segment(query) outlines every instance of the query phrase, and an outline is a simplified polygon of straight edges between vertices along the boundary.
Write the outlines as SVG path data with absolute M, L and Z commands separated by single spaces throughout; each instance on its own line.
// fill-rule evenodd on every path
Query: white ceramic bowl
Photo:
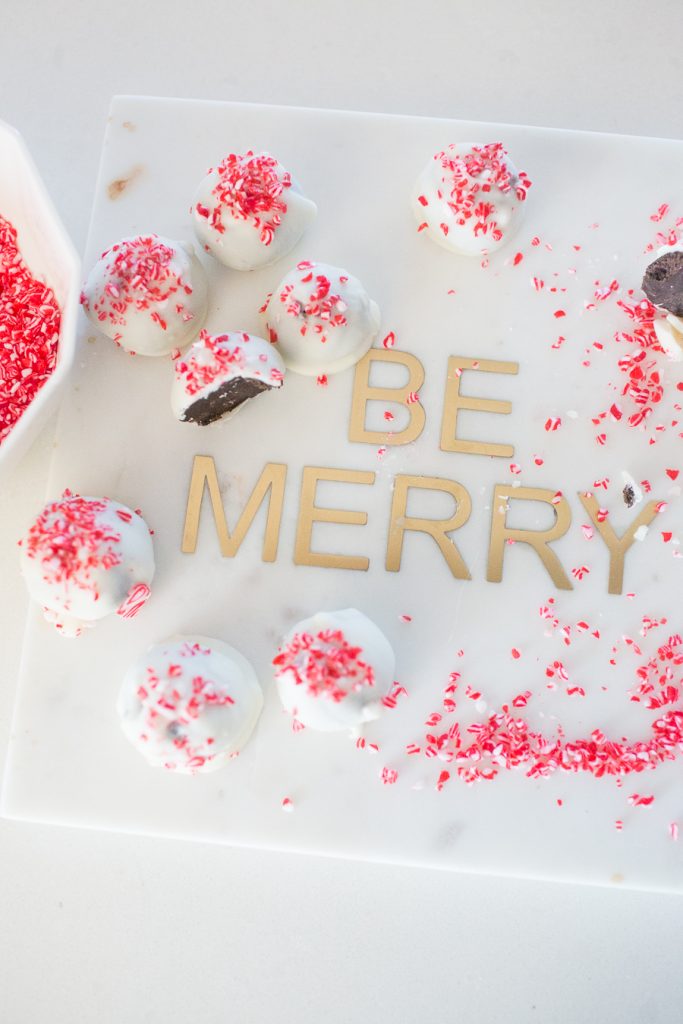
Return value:
M 0 482 L 8 475 L 40 431 L 58 403 L 74 360 L 76 343 L 76 328 L 80 289 L 80 263 L 74 248 L 57 214 L 37 169 L 19 133 L 0 120 L 0 214 L 16 227 L 21 254 L 33 275 L 52 288 L 61 310 L 61 325 L 56 366 L 52 374 L 23 415 L 0 446 Z

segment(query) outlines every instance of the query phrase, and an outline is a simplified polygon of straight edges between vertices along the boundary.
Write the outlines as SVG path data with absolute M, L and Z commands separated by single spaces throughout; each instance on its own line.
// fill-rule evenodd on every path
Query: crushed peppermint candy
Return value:
M 46 505 L 35 520 L 22 544 L 27 557 L 40 560 L 45 581 L 49 584 L 67 584 L 82 589 L 91 589 L 93 585 L 93 572 L 98 569 L 110 569 L 121 563 L 121 554 L 117 548 L 122 536 L 107 524 L 105 516 L 109 507 L 108 499 L 99 500 L 81 497 L 66 490 L 61 498 Z
M 177 377 L 182 379 L 182 383 L 185 393 L 191 397 L 218 381 L 222 381 L 232 376 L 238 376 L 248 368 L 248 376 L 267 381 L 270 386 L 280 387 L 284 379 L 282 370 L 275 366 L 268 366 L 268 357 L 264 354 L 250 358 L 249 349 L 253 349 L 252 337 L 244 332 L 233 332 L 228 334 L 210 335 L 206 330 L 202 330 L 188 353 L 178 358 L 175 363 L 175 372 Z M 260 339 L 256 339 L 257 345 Z
M 338 703 L 346 698 L 348 694 L 374 686 L 374 669 L 362 659 L 362 649 L 348 643 L 341 629 L 324 629 L 314 635 L 309 633 L 297 633 L 281 647 L 272 662 L 278 675 L 288 673 L 294 680 L 295 684 L 304 686 L 308 693 L 316 697 L 324 697 Z
M 284 308 L 286 315 L 299 319 L 301 323 L 299 331 L 303 338 L 310 333 L 316 335 L 321 343 L 328 341 L 328 331 L 346 326 L 348 322 L 346 315 L 347 305 L 340 289 L 336 291 L 330 278 L 324 273 L 320 272 L 311 261 L 302 261 L 297 266 L 299 285 L 309 285 L 305 299 L 300 299 L 295 296 L 295 285 L 290 279 L 271 297 L 271 302 L 278 301 Z M 275 344 L 278 340 L 277 331 L 268 323 L 269 340 Z M 348 276 L 339 274 L 339 283 L 342 288 L 348 283 Z
M 648 661 L 639 663 L 636 669 L 637 686 L 629 697 L 658 712 L 645 738 L 631 742 L 624 736 L 612 740 L 599 728 L 593 729 L 587 737 L 568 740 L 560 724 L 555 735 L 546 735 L 534 729 L 516 711 L 526 707 L 533 695 L 531 689 L 520 693 L 494 713 L 488 713 L 480 689 L 464 686 L 464 695 L 477 702 L 475 710 L 486 717 L 467 726 L 455 718 L 458 691 L 462 684 L 460 671 L 453 671 L 443 692 L 442 709 L 430 713 L 425 720 L 427 731 L 420 740 L 406 744 L 406 755 L 421 755 L 449 765 L 445 775 L 441 772 L 435 788 L 442 789 L 446 779 L 455 776 L 468 783 L 494 779 L 503 770 L 522 769 L 528 778 L 546 778 L 558 771 L 613 777 L 619 787 L 625 776 L 655 768 L 661 763 L 677 759 L 683 751 L 683 710 L 677 707 L 683 687 L 683 636 L 675 633 L 659 645 Z M 552 596 L 538 611 L 551 630 L 550 636 L 557 631 L 567 646 L 572 643 L 572 633 L 588 633 L 600 640 L 600 632 L 583 619 L 573 624 L 560 621 Z M 652 630 L 665 627 L 668 620 L 643 616 L 640 635 L 644 637 Z M 628 799 L 633 806 L 646 807 L 654 803 L 654 796 L 635 793 Z M 555 660 L 546 670 L 547 675 L 568 679 L 563 663 Z M 641 646 L 631 636 L 623 636 L 620 641 L 639 658 L 643 657 Z M 585 696 L 584 687 L 567 686 L 567 694 Z M 520 654 L 513 648 L 513 657 Z
M 130 619 L 136 616 L 146 604 L 151 596 L 151 589 L 148 584 L 140 583 L 133 586 L 124 601 L 117 610 L 117 615 L 125 619 Z
M 129 311 L 149 311 L 149 317 L 163 331 L 167 331 L 170 325 L 158 309 L 172 301 L 176 316 L 186 325 L 194 319 L 194 314 L 186 304 L 187 297 L 193 294 L 193 288 L 179 270 L 176 250 L 154 234 L 125 238 L 102 253 L 100 260 L 106 274 L 106 283 L 102 288 L 81 294 L 81 305 L 100 324 L 107 323 L 113 327 L 125 329 Z M 120 345 L 123 333 L 119 330 L 111 337 Z
M 203 769 L 225 753 L 210 729 L 196 729 L 196 723 L 203 718 L 207 710 L 234 706 L 236 701 L 219 678 L 211 678 L 206 672 L 211 670 L 212 650 L 196 641 L 186 640 L 172 649 L 155 649 L 155 657 L 138 673 L 135 694 L 139 703 L 138 740 L 142 745 L 151 745 L 154 737 L 160 736 L 173 752 L 163 764 L 169 770 L 184 770 L 193 772 Z M 215 724 L 216 720 L 209 716 L 204 719 L 207 725 Z
M 227 334 L 213 336 L 203 329 L 188 355 L 180 357 L 175 364 L 175 373 L 183 376 L 183 383 L 188 394 L 193 395 L 210 385 L 230 371 L 235 369 L 240 370 L 244 368 L 246 360 L 244 349 L 238 344 L 228 344 L 233 339 Z M 249 336 L 243 333 L 242 338 L 246 344 L 249 340 Z M 207 354 L 211 356 L 210 360 L 204 359 Z
M 230 218 L 249 222 L 259 231 L 261 242 L 267 246 L 271 244 L 275 232 L 281 224 L 283 215 L 288 211 L 285 199 L 286 190 L 292 187 L 291 177 L 288 172 L 281 169 L 278 161 L 267 153 L 255 154 L 251 150 L 242 155 L 234 154 L 227 155 L 216 168 L 210 168 L 207 174 L 217 174 L 217 182 L 211 191 L 216 203 L 210 208 L 198 202 L 195 206 L 197 215 L 209 221 L 212 228 L 221 234 L 225 233 Z
M 17 242 L 17 231 L 11 223 L 0 216 L 0 446 L 12 430 L 50 376 L 56 365 L 61 318 L 61 313 L 53 291 L 34 276 L 24 262 Z
M 446 201 L 459 226 L 469 223 L 475 236 L 489 237 L 497 243 L 503 238 L 503 231 L 496 218 L 497 212 L 491 193 L 495 188 L 504 194 L 514 192 L 518 201 L 523 202 L 532 183 L 525 172 L 515 173 L 509 160 L 507 152 L 500 141 L 480 146 L 475 145 L 466 153 L 459 153 L 454 145 L 434 155 L 434 160 L 440 163 L 443 174 L 443 183 L 447 190 Z M 428 206 L 428 199 L 424 196 L 417 196 L 421 205 Z M 441 228 L 444 235 L 448 235 L 448 225 L 442 223 Z

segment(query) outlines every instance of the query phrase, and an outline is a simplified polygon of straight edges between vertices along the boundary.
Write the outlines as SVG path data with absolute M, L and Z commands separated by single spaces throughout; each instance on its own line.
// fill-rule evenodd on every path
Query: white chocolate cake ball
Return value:
M 203 426 L 233 412 L 249 399 L 261 392 L 280 388 L 284 382 L 285 366 L 275 346 L 256 336 L 241 332 L 233 332 L 214 336 L 202 331 L 187 353 L 176 361 L 174 382 L 172 388 L 172 406 L 175 416 L 183 422 L 193 422 Z
M 298 723 L 320 731 L 352 730 L 379 716 L 383 700 L 394 682 L 395 656 L 387 638 L 370 619 L 354 608 L 332 612 L 322 612 L 296 624 L 285 637 L 273 662 L 278 693 L 284 708 Z
M 230 268 L 247 271 L 266 266 L 285 256 L 296 245 L 317 213 L 316 205 L 303 194 L 286 169 L 270 154 L 249 151 L 242 155 L 229 153 L 217 167 L 210 169 L 198 188 L 191 211 L 195 232 L 205 251 Z
M 251 664 L 240 652 L 219 640 L 196 635 L 175 637 L 153 646 L 126 674 L 118 699 L 117 708 L 124 734 L 151 766 L 185 774 L 214 771 L 239 754 L 251 735 L 262 709 L 263 699 L 262 692 Z
M 371 346 L 379 330 L 380 312 L 359 281 L 345 270 L 322 263 L 303 261 L 287 274 L 267 300 L 262 310 L 269 339 L 277 345 L 287 367 L 295 372 L 306 375 L 333 374 L 352 366 L 362 358 Z
M 129 353 L 148 356 L 164 356 L 186 347 L 202 327 L 207 311 L 207 281 L 205 271 L 197 259 L 191 245 L 150 234 L 123 239 L 104 252 L 89 274 L 81 296 L 81 302 L 89 318 L 96 327 Z
M 412 198 L 412 204 L 419 231 L 423 231 L 435 242 L 451 252 L 469 255 L 495 251 L 510 238 L 521 220 L 522 206 L 531 183 L 526 173 L 517 171 L 502 144 L 498 142 L 485 145 L 467 143 L 451 144 L 445 150 L 434 155 L 417 179 Z
M 43 607 L 45 616 L 65 636 L 78 636 L 84 628 L 115 612 L 123 618 L 130 618 L 137 614 L 149 598 L 155 563 L 150 530 L 140 514 L 111 499 L 83 497 L 65 491 L 61 499 L 48 503 L 39 515 L 21 542 L 21 570 L 32 598 Z

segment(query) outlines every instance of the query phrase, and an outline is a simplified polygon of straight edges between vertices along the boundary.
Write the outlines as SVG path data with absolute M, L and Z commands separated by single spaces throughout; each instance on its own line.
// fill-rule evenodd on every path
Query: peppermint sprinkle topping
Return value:
M 496 207 L 491 195 L 494 188 L 505 194 L 513 191 L 520 202 L 526 199 L 531 182 L 525 172 L 514 173 L 502 143 L 496 142 L 481 146 L 473 146 L 471 150 L 461 155 L 453 144 L 433 158 L 440 163 L 444 174 L 442 179 L 446 190 L 446 201 L 458 224 L 463 225 L 469 222 L 475 236 L 489 236 L 495 241 L 501 241 L 503 232 L 496 219 Z M 447 225 L 442 225 L 442 230 L 447 234 Z
M 101 291 L 89 296 L 83 292 L 80 302 L 86 310 L 94 314 L 100 323 L 108 322 L 115 326 L 125 327 L 128 310 L 138 311 L 151 310 L 150 317 L 164 332 L 169 325 L 156 307 L 174 299 L 177 313 L 188 321 L 194 317 L 184 306 L 184 298 L 192 293 L 192 289 L 182 278 L 174 266 L 176 251 L 155 235 L 140 236 L 122 240 L 103 253 L 100 260 L 104 265 L 108 281 Z
M 107 500 L 89 499 L 74 495 L 67 490 L 61 499 L 50 503 L 43 509 L 30 529 L 25 542 L 27 557 L 40 560 L 45 581 L 51 584 L 67 583 L 82 589 L 93 589 L 92 572 L 100 568 L 109 569 L 121 563 L 121 556 L 115 547 L 122 538 L 103 518 L 109 506 Z
M 175 373 L 183 376 L 185 388 L 189 395 L 193 395 L 219 378 L 223 378 L 229 371 L 243 369 L 246 360 L 243 348 L 234 342 L 237 337 L 241 337 L 244 343 L 248 343 L 250 337 L 246 334 L 230 336 L 226 334 L 213 336 L 203 329 L 188 355 L 178 359 L 175 364 Z
M 315 634 L 305 633 L 295 634 L 289 642 L 281 647 L 273 662 L 278 675 L 290 673 L 296 684 L 304 686 L 309 694 L 339 702 L 346 698 L 348 694 L 374 685 L 374 668 L 361 659 L 362 648 L 348 644 L 342 630 L 326 629 Z
M 223 235 L 229 225 L 229 219 L 248 221 L 259 231 L 261 242 L 267 246 L 271 244 L 275 232 L 281 224 L 282 217 L 287 211 L 287 205 L 284 198 L 285 190 L 291 188 L 292 182 L 288 172 L 283 171 L 275 158 L 266 153 L 254 154 L 251 150 L 242 155 L 230 154 L 214 169 L 209 170 L 208 174 L 217 173 L 218 180 L 212 191 L 217 203 L 210 209 L 197 203 L 196 210 L 197 214 L 208 219 L 215 230 Z

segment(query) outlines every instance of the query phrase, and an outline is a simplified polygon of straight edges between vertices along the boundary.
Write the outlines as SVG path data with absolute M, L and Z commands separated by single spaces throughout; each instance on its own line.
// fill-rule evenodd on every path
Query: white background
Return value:
M 575 1024 L 585 1021 L 655 1024 L 681 1021 L 683 902 L 677 897 L 471 877 L 0 822 L 0 1022 L 7 1024 L 203 1021 L 352 1024 L 357 1021 Z M 414 113 L 678 137 L 683 129 L 681 50 L 683 10 L 680 0 L 567 0 L 373 2 L 369 0 L 248 0 L 238 5 L 225 0 L 119 0 L 115 3 L 0 2 L 0 116 L 22 130 L 78 248 L 83 249 L 109 96 L 117 92 L 202 97 Z M 49 430 L 0 494 L 0 762 L 6 746 L 25 606 L 17 571 L 15 541 L 42 500 L 51 440 Z

